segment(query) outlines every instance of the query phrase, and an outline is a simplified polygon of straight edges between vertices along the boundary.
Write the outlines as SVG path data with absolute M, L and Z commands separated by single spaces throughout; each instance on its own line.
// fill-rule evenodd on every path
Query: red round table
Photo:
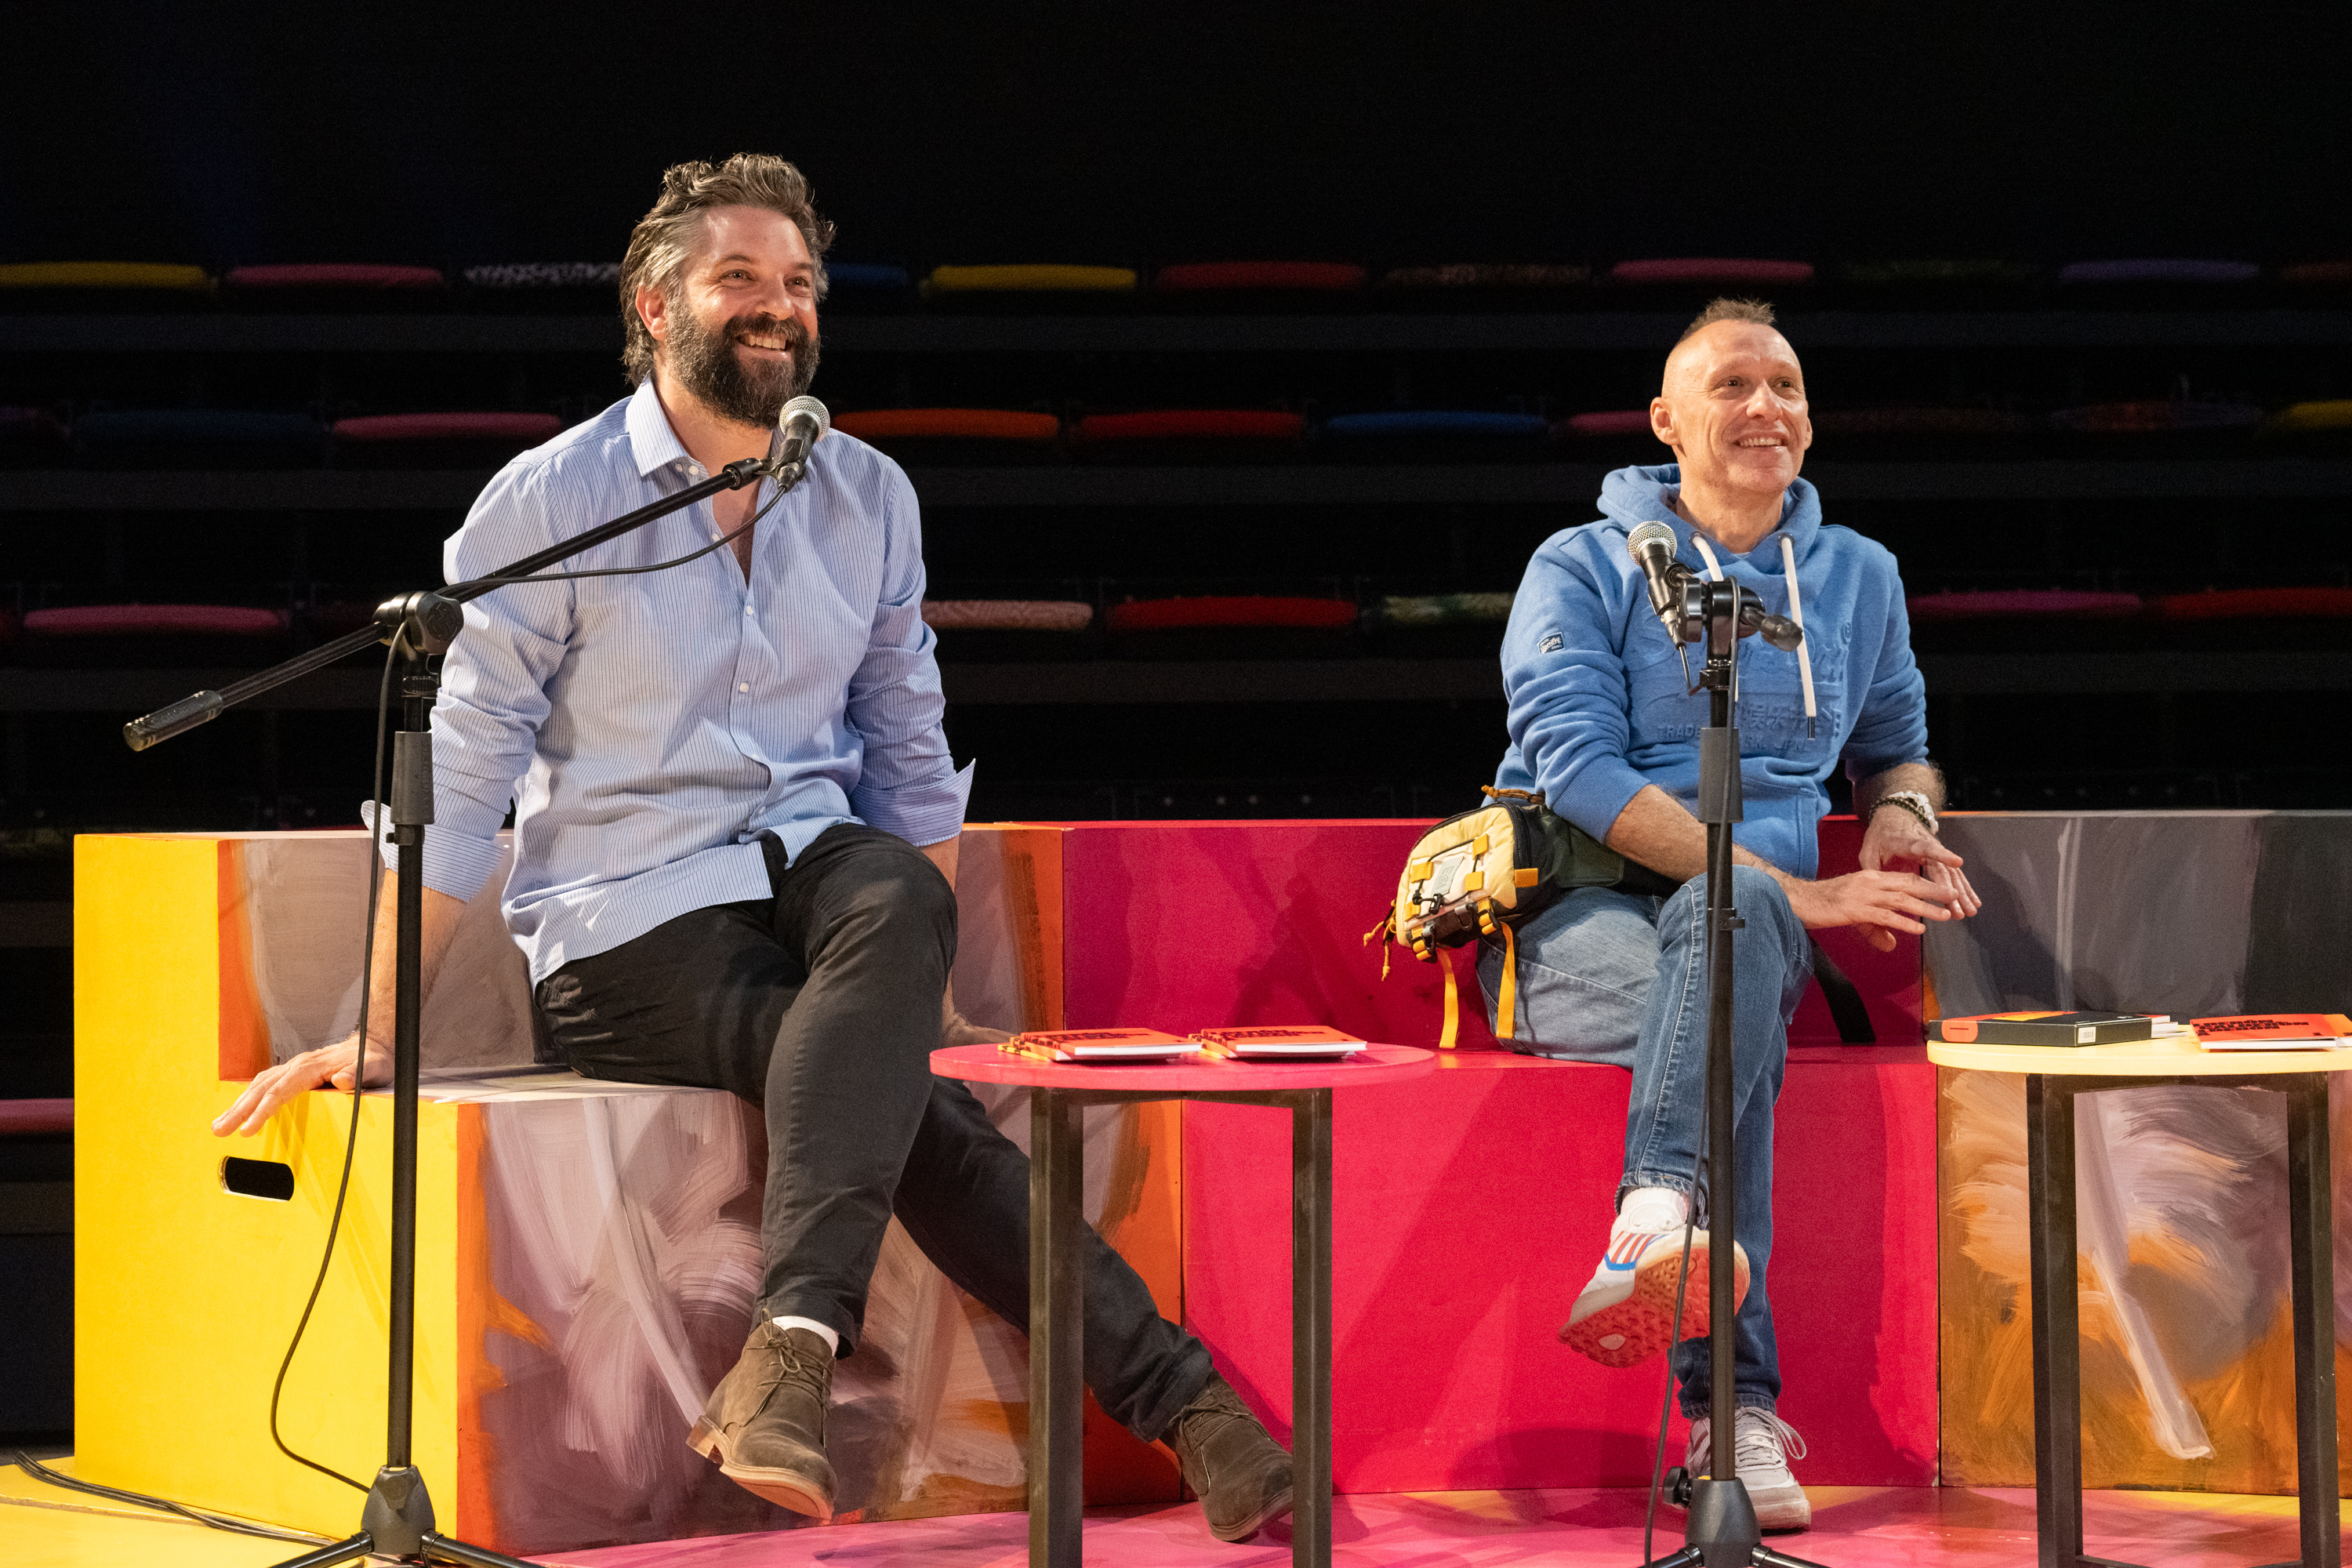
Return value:
M 1166 1063 L 1119 1066 L 1048 1062 L 984 1044 L 934 1051 L 930 1068 L 940 1077 L 1022 1086 L 1032 1089 L 1029 1512 L 1032 1568 L 1079 1568 L 1082 1522 L 1082 1273 L 1078 1246 L 1083 1184 L 1082 1110 L 1087 1105 L 1189 1099 L 1283 1108 L 1292 1112 L 1294 1565 L 1327 1568 L 1330 1561 L 1331 1469 L 1332 1089 L 1395 1081 L 1430 1072 L 1436 1059 L 1431 1051 L 1378 1045 L 1339 1060 L 1245 1063 L 1202 1054 Z

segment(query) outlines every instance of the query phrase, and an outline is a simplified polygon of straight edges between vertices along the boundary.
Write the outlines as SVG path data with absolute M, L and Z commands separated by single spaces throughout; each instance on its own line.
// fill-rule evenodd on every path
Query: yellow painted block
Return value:
M 320 1264 L 350 1123 L 348 1096 L 306 1095 L 256 1138 L 215 1139 L 206 1125 L 244 1087 L 221 1078 L 221 1058 L 247 1045 L 235 970 L 242 889 L 235 841 L 198 836 L 82 836 L 76 861 L 76 1427 L 81 1473 L 101 1482 L 340 1536 L 356 1527 L 361 1494 L 282 1457 L 268 1435 L 269 1391 Z M 361 1101 L 360 1137 L 341 1235 L 300 1352 L 285 1383 L 280 1431 L 295 1449 L 364 1482 L 385 1457 L 391 1100 L 376 1093 Z M 457 1470 L 458 1411 L 457 1165 L 460 1130 L 475 1107 L 427 1103 L 420 1108 L 415 1448 L 446 1525 L 466 1531 Z M 284 1203 L 232 1194 L 222 1187 L 222 1161 L 226 1155 L 289 1164 L 296 1194 Z

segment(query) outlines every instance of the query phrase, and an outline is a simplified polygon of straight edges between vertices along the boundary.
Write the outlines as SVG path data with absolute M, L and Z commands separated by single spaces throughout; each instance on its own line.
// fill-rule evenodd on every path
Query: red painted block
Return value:
M 1615 1373 L 1572 1355 L 1553 1336 L 1602 1247 L 1622 1157 L 1627 1074 L 1496 1051 L 1462 952 L 1465 1045 L 1430 1079 L 1341 1093 L 1335 1108 L 1335 1476 L 1345 1492 L 1643 1484 L 1664 1380 L 1662 1363 Z M 1819 1000 L 1810 994 L 1796 1024 L 1776 1146 L 1777 1244 L 1770 1274 L 1787 1384 L 1781 1409 L 1811 1445 L 1800 1479 L 1819 1485 L 1925 1484 L 1936 1477 L 1935 1085 L 1920 1041 L 1917 942 L 1883 955 L 1835 931 L 1826 943 L 1865 995 L 1882 1045 L 1841 1049 Z M 1181 1032 L 1213 1024 L 1328 1023 L 1378 1041 L 1426 1046 L 1436 1040 L 1443 998 L 1439 973 L 1398 952 L 1389 980 L 1360 934 L 1381 920 L 1420 821 L 1074 824 L 1063 837 L 1067 1026 L 1148 1026 Z M 1238 1389 L 1284 1433 L 1290 1407 L 1288 1118 L 1271 1110 L 1188 1104 L 1184 1109 L 1184 1313 Z M 1847 817 L 1823 825 L 1823 874 L 1853 868 L 1861 826 Z
M 1614 1373 L 1567 1352 L 1554 1336 L 1604 1245 L 1620 1168 L 1629 1076 L 1618 1070 L 1487 1052 L 1457 1054 L 1433 1079 L 1335 1098 L 1335 1484 L 1348 1492 L 1644 1484 L 1665 1376 L 1662 1363 Z M 1937 1472 L 1934 1075 L 1919 1050 L 1811 1048 L 1790 1064 L 1776 1142 L 1776 1245 L 1769 1275 L 1784 1366 L 1783 1412 L 1811 1445 L 1800 1479 L 1819 1485 L 1931 1484 Z M 1213 1347 L 1222 1372 L 1285 1434 L 1290 1405 L 1287 1118 L 1252 1108 L 1188 1104 L 1185 1108 L 1185 1303 L 1188 1326 Z M 1669 1462 L 1680 1462 L 1683 1424 L 1677 1415 Z

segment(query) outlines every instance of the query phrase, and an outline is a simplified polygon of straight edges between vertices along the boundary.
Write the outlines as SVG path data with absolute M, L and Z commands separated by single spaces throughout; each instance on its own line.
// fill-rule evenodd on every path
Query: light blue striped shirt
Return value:
M 860 821 L 923 846 L 953 837 L 961 826 L 971 772 L 956 773 L 945 738 L 934 636 L 919 616 L 926 583 L 916 497 L 898 466 L 853 437 L 835 432 L 814 447 L 805 480 L 757 524 L 747 582 L 730 546 L 667 572 L 499 588 L 467 604 L 433 717 L 436 822 L 426 831 L 425 883 L 445 894 L 470 899 L 497 868 L 497 837 L 510 798 L 516 809 L 514 865 L 504 891 L 503 913 L 537 981 L 570 961 L 611 950 L 693 909 L 772 896 L 758 835 L 774 833 L 793 858 L 828 826 Z M 511 462 L 490 482 L 444 551 L 449 580 L 473 577 L 683 489 L 705 475 L 674 435 L 649 380 L 631 397 Z M 709 500 L 565 561 L 556 571 L 647 564 L 683 555 L 720 536 Z

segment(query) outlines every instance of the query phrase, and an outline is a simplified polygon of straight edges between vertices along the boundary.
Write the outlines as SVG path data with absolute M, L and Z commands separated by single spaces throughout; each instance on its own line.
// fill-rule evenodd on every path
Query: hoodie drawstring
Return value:
M 1801 633 L 1804 626 L 1793 543 L 1789 534 L 1784 531 L 1780 539 L 1789 596 L 1789 616 Z M 1810 639 L 1801 639 L 1799 644 L 1801 678 L 1809 741 L 1814 738 L 1816 709 L 1814 683 L 1810 663 Z
M 1803 622 L 1793 542 L 1788 532 L 1782 531 L 1780 542 L 1789 596 L 1789 619 L 1802 632 Z M 1810 639 L 1801 640 L 1798 648 L 1802 695 L 1809 740 L 1815 738 L 1817 709 L 1813 677 L 1810 662 Z M 1706 537 L 1694 530 L 1691 538 L 1706 563 L 1709 579 L 1720 583 L 1724 575 Z

